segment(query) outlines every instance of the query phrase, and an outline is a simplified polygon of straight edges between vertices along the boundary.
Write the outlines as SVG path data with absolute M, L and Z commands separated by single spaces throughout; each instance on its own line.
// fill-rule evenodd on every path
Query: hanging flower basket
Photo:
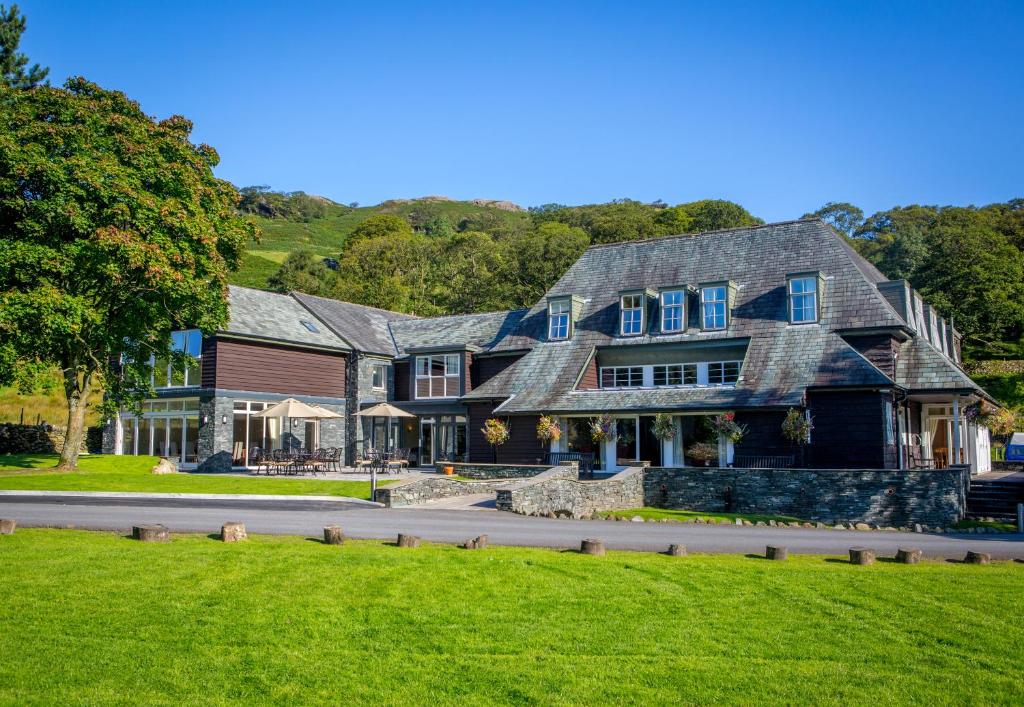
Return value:
M 735 422 L 735 412 L 727 412 L 716 416 L 709 421 L 712 428 L 718 435 L 727 439 L 736 444 L 740 443 L 747 431 L 747 426 Z
M 496 418 L 491 418 L 485 421 L 484 425 L 481 429 L 482 434 L 489 445 L 496 447 L 505 443 L 509 437 L 509 430 L 507 424 L 501 420 Z
M 811 432 L 813 429 L 813 421 L 801 411 L 790 407 L 781 426 L 783 437 L 803 447 L 809 443 Z
M 561 437 L 561 428 L 557 419 L 546 415 L 539 418 L 536 431 L 538 439 L 542 442 L 546 444 L 554 441 L 558 441 Z
M 615 419 L 610 414 L 604 414 L 590 421 L 590 431 L 593 442 L 600 444 L 616 439 L 617 434 L 617 427 Z
M 661 441 L 669 441 L 675 438 L 676 428 L 675 422 L 671 414 L 662 412 L 657 414 L 651 429 L 655 437 Z

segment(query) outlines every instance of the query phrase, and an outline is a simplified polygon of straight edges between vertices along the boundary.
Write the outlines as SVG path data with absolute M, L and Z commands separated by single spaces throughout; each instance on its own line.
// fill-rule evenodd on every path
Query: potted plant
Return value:
M 805 447 L 810 441 L 813 424 L 812 418 L 808 415 L 795 408 L 789 408 L 781 426 L 783 437 L 798 445 L 801 459 L 801 466 L 804 466 Z
M 660 441 L 665 442 L 674 439 L 676 430 L 675 422 L 673 416 L 668 413 L 663 412 L 657 414 L 651 429 L 654 436 Z
M 718 459 L 718 449 L 717 445 L 707 442 L 696 442 L 686 449 L 686 455 L 697 462 L 703 463 L 704 466 L 711 466 L 711 462 Z
M 615 419 L 610 415 L 606 413 L 590 421 L 590 431 L 593 442 L 597 444 L 601 444 L 615 439 L 617 435 L 617 427 Z
M 488 418 L 481 429 L 485 441 L 492 447 L 494 463 L 497 463 L 497 448 L 506 442 L 509 437 L 509 429 L 507 424 L 503 421 L 497 418 Z

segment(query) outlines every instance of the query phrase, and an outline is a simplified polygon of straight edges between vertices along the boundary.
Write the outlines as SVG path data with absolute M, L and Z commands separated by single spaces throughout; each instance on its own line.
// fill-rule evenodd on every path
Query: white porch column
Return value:
M 668 467 L 675 466 L 675 463 L 673 457 L 673 439 L 662 440 L 662 466 Z
M 617 463 L 617 440 L 613 438 L 604 441 L 603 445 L 605 465 L 605 472 L 615 472 L 619 470 Z
M 954 464 L 961 464 L 961 439 L 962 435 L 961 430 L 959 400 L 959 396 L 953 397 L 953 437 L 952 441 L 953 451 L 952 458 Z

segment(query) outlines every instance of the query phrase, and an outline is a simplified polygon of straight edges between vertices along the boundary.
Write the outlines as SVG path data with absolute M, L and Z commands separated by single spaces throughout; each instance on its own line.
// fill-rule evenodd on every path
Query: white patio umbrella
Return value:
M 293 398 L 288 398 L 260 412 L 254 414 L 253 417 L 260 418 L 318 419 L 329 418 L 339 418 L 344 416 L 320 406 L 307 404 Z
M 388 403 L 379 403 L 355 414 L 358 416 L 369 417 L 386 417 L 388 420 L 386 437 L 390 437 L 391 422 L 392 418 L 411 418 L 417 416 Z M 376 466 L 371 464 L 371 499 L 375 499 L 375 494 L 377 486 L 376 473 Z

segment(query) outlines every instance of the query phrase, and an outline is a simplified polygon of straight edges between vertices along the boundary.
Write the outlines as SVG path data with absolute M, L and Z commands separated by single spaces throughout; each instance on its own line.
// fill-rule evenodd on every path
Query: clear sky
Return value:
M 21 0 L 29 25 L 22 44 L 33 60 L 50 66 L 54 83 L 78 74 L 135 98 L 153 116 L 182 114 L 195 121 L 194 139 L 213 145 L 223 158 L 217 174 L 241 186 L 257 183 L 368 204 L 391 198 L 438 194 L 456 198 L 503 198 L 525 205 L 594 203 L 622 197 L 675 203 L 703 198 L 730 198 L 768 221 L 797 217 L 829 201 L 852 201 L 869 213 L 901 203 L 977 204 L 1024 196 L 1024 2 L 712 2 L 358 3 L 135 1 Z

